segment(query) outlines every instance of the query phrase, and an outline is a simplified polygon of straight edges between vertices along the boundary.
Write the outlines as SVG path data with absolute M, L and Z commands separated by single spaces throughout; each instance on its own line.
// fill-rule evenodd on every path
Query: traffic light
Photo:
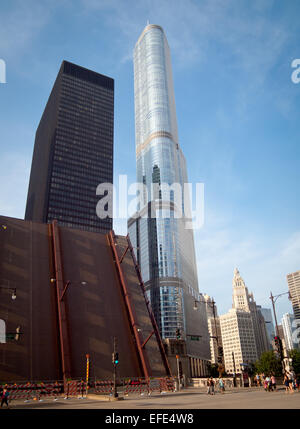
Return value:
M 114 352 L 116 353 L 112 353 L 112 362 L 115 366 L 116 365 L 119 363 L 119 357 L 118 352 Z
M 181 334 L 180 329 L 176 329 L 176 338 L 177 340 L 181 339 Z
M 274 338 L 275 346 L 276 349 L 281 358 L 282 360 L 283 358 L 283 348 L 282 341 L 279 336 L 275 336 Z

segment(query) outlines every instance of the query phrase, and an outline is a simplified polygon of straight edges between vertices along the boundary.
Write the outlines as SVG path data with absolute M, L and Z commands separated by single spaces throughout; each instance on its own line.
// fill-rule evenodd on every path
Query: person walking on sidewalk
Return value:
M 2 392 L 1 399 L 1 409 L 3 405 L 6 404 L 7 408 L 9 407 L 8 401 L 9 393 L 9 392 L 5 387 Z
M 207 394 L 210 394 L 211 390 L 210 385 L 210 380 L 208 377 L 206 381 L 207 389 Z
M 274 374 L 272 374 L 271 376 L 271 380 L 272 390 L 273 388 L 275 392 L 276 390 L 276 379 Z
M 224 379 L 223 381 L 222 377 L 220 377 L 218 383 L 219 383 L 219 387 L 222 394 L 224 394 L 225 388 L 224 383 Z
M 255 378 L 256 382 L 256 386 L 259 387 L 260 385 L 260 378 L 259 374 L 256 374 Z
M 287 375 L 289 384 L 289 388 L 291 393 L 294 393 L 293 388 L 293 374 L 292 372 L 288 372 Z
M 288 393 L 290 389 L 289 386 L 290 382 L 289 384 L 289 380 L 287 372 L 285 372 L 284 377 L 285 393 Z
M 268 392 L 272 391 L 272 388 L 271 379 L 268 375 L 265 380 L 266 382 L 266 389 Z
M 292 387 L 293 391 L 296 390 L 296 375 L 293 369 L 292 371 L 291 369 L 290 374 L 291 372 L 292 382 Z
M 213 377 L 211 377 L 210 380 L 210 391 L 211 395 L 214 395 L 215 393 L 215 388 L 214 390 L 215 384 Z
M 264 380 L 264 390 L 267 391 L 268 391 L 268 381 L 267 376 Z

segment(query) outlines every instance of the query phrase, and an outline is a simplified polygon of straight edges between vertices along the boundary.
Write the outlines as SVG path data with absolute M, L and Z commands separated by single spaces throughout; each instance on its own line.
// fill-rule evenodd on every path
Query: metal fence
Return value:
M 62 399 L 67 399 L 76 397 L 80 398 L 87 397 L 89 393 L 100 395 L 113 395 L 114 391 L 114 384 L 112 380 L 91 380 L 87 383 L 81 379 L 68 380 L 64 383 L 63 381 L 57 381 L 9 383 L 0 383 L 0 392 L 5 387 L 9 392 L 9 400 L 24 400 L 24 402 L 35 401 L 42 401 L 45 399 L 51 399 L 55 400 Z M 150 378 L 128 378 L 117 379 L 116 387 L 119 393 L 127 396 L 137 394 L 141 395 L 146 394 L 150 395 L 155 392 L 161 393 L 174 392 L 176 389 L 175 379 L 172 377 Z

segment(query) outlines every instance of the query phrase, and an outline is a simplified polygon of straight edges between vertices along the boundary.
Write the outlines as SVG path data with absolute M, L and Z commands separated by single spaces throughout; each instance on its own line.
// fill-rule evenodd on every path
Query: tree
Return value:
M 292 349 L 294 350 L 289 351 L 289 356 L 292 360 L 292 366 L 296 374 L 300 374 L 300 351 L 296 349 Z
M 208 365 L 208 369 L 210 376 L 211 376 L 215 378 L 219 377 L 218 366 L 218 364 L 213 364 L 209 363 Z
M 257 373 L 263 373 L 267 375 L 273 373 L 278 376 L 282 375 L 282 365 L 280 359 L 275 355 L 274 351 L 269 351 L 262 353 L 262 354 L 260 358 L 255 364 L 255 368 Z
M 256 368 L 254 363 L 250 363 L 248 366 L 247 371 L 249 376 L 252 377 L 256 372 Z

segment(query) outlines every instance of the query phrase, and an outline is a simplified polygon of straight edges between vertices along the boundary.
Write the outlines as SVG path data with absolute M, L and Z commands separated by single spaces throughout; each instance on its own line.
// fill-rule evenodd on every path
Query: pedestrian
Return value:
M 225 390 L 224 381 L 221 376 L 219 379 L 219 387 L 222 394 L 223 394 Z
M 289 386 L 290 392 L 293 393 L 293 374 L 292 372 L 288 372 L 287 374 Z
M 269 387 L 269 391 L 273 391 L 273 387 L 271 375 L 269 375 L 268 380 Z
M 287 372 L 285 372 L 284 375 L 284 380 L 285 392 L 288 393 L 290 389 L 289 388 L 289 380 Z
M 210 380 L 210 386 L 211 390 L 210 390 L 212 395 L 216 394 L 215 393 L 215 391 L 214 387 L 215 383 L 213 377 L 211 377 Z
M 210 394 L 211 389 L 210 386 L 210 380 L 208 377 L 206 382 L 207 388 L 207 394 Z
M 268 391 L 268 381 L 267 377 L 265 377 L 264 382 L 264 390 L 267 391 Z
M 234 371 L 233 376 L 233 386 L 236 387 L 237 385 L 236 378 L 236 374 Z
M 274 389 L 275 392 L 276 390 L 276 379 L 274 374 L 273 373 L 271 377 L 272 390 Z
M 293 390 L 296 390 L 297 386 L 296 385 L 296 375 L 294 371 L 293 370 L 289 371 L 291 372 L 292 380 L 292 386 Z
M 271 379 L 268 375 L 265 380 L 266 380 L 267 389 L 265 389 L 269 392 L 272 391 L 271 380 Z
M 260 377 L 258 373 L 255 378 L 256 380 L 256 386 L 259 387 L 260 383 Z
M 4 403 L 5 404 L 7 405 L 7 409 L 9 406 L 8 401 L 9 393 L 9 392 L 5 387 L 2 392 L 1 399 L 1 409 Z

